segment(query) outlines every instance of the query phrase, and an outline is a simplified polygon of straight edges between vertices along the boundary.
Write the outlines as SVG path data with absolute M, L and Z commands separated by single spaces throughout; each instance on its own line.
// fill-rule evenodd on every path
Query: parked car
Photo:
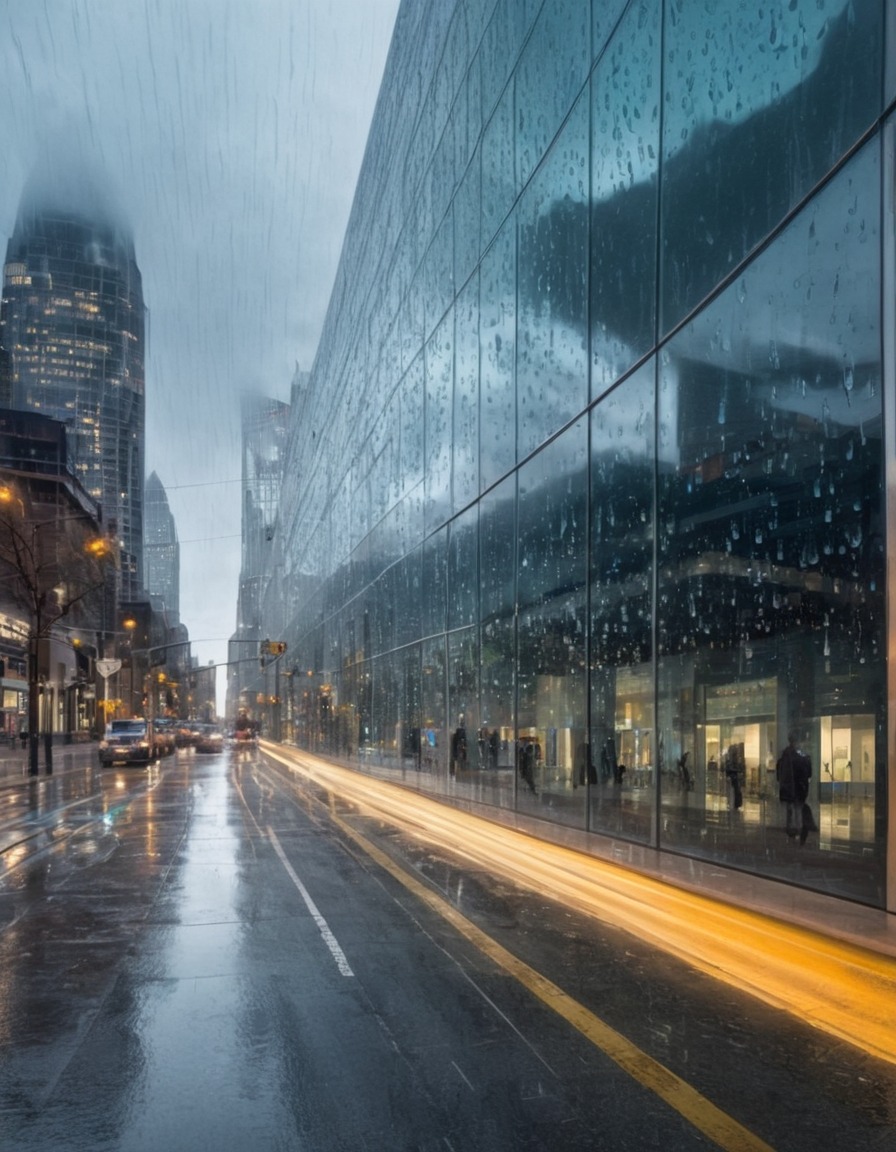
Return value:
M 148 764 L 158 758 L 160 753 L 151 721 L 136 717 L 127 719 L 113 719 L 108 725 L 104 739 L 100 741 L 98 750 L 101 767 L 109 767 L 116 763 L 129 764 Z

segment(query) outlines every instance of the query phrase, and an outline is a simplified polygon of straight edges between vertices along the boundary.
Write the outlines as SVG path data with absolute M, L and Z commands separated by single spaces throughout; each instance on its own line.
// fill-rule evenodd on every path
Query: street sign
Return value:
M 105 679 L 119 671 L 123 662 L 119 659 L 101 659 L 96 661 L 96 668 L 100 675 Z

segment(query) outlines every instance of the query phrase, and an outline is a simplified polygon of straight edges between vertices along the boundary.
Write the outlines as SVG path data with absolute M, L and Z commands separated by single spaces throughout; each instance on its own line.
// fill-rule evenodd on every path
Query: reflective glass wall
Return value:
M 554 826 L 693 856 L 885 906 L 888 829 L 886 490 L 885 396 L 893 394 L 893 366 L 883 352 L 893 320 L 891 137 L 887 121 L 886 12 L 878 0 L 745 8 L 733 0 L 698 6 L 679 0 L 460 0 L 452 5 L 403 4 L 308 399 L 292 432 L 277 535 L 283 560 L 272 594 L 287 604 L 291 730 L 301 745 L 458 801 L 517 811 Z M 781 800 L 778 760 L 790 741 L 811 764 L 805 809 Z

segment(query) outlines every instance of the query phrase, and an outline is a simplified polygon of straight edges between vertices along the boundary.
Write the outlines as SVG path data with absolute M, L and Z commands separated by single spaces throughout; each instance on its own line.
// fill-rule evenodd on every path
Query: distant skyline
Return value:
M 0 145 L 6 178 L 0 187 L 0 241 L 5 251 L 26 182 L 37 165 L 65 176 L 75 164 L 101 179 L 132 230 L 147 310 L 146 476 L 155 471 L 166 490 L 181 545 L 181 614 L 201 663 L 226 661 L 226 640 L 235 628 L 240 554 L 240 397 L 254 392 L 286 400 L 296 364 L 310 370 L 329 297 L 399 0 L 121 0 L 46 0 L 42 5 L 0 0 Z

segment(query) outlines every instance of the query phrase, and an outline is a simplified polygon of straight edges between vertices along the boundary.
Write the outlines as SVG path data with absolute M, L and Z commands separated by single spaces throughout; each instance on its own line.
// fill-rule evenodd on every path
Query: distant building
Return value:
M 257 645 L 263 638 L 260 629 L 262 610 L 261 596 L 269 573 L 277 566 L 272 550 L 279 508 L 290 408 L 289 404 L 262 396 L 245 396 L 242 403 L 242 549 L 236 631 L 230 641 L 230 674 L 228 680 L 228 714 L 234 713 L 251 685 L 250 697 L 242 702 L 257 705 L 265 688 L 258 675 L 260 669 L 248 661 L 258 655 Z
M 36 173 L 23 194 L 15 227 L 7 248 L 0 313 L 0 406 L 36 411 L 65 423 L 75 473 L 89 494 L 102 505 L 104 520 L 121 544 L 121 592 L 124 597 L 139 595 L 142 568 L 145 397 L 144 392 L 145 323 L 142 284 L 130 232 L 90 182 L 68 172 L 64 181 Z
M 145 489 L 144 518 L 144 586 L 150 597 L 156 597 L 163 603 L 169 627 L 173 627 L 179 622 L 180 554 L 175 521 L 169 507 L 166 491 L 157 475 L 154 471 L 148 478 Z

